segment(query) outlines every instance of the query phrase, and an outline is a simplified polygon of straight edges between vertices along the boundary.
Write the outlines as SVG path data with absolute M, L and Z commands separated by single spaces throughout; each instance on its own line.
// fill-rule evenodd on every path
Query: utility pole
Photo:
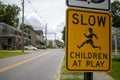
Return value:
M 54 33 L 55 35 L 54 44 L 54 48 L 56 48 L 56 33 Z
M 56 32 L 55 34 L 55 41 L 56 39 Z
M 45 45 L 47 49 L 47 22 L 45 25 Z
M 21 25 L 22 29 L 22 51 L 24 54 L 24 33 L 23 29 L 24 25 L 24 0 L 22 0 L 22 27 Z

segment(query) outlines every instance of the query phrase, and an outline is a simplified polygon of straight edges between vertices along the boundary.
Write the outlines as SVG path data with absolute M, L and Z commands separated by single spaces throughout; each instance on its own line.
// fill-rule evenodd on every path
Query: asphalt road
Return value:
M 0 62 L 0 80 L 57 80 L 59 77 L 59 72 L 62 61 L 64 54 L 64 50 L 62 49 L 49 49 L 45 50 L 41 50 L 35 51 L 29 54 L 19 56 L 5 59 L 1 59 Z

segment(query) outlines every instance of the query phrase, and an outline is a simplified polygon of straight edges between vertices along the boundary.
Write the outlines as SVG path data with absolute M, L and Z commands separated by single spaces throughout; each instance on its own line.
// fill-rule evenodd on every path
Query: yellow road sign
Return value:
M 66 48 L 67 56 L 66 62 L 67 64 L 67 69 L 71 71 L 109 71 L 111 68 L 111 14 L 107 12 L 94 11 L 86 10 L 76 9 L 68 8 L 66 13 L 67 17 L 66 17 L 67 35 L 67 50 Z

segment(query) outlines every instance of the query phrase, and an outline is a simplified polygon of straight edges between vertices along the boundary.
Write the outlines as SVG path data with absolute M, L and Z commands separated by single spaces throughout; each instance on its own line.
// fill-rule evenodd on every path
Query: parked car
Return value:
M 37 48 L 31 45 L 27 45 L 29 46 L 24 46 L 24 49 L 29 50 L 37 50 Z

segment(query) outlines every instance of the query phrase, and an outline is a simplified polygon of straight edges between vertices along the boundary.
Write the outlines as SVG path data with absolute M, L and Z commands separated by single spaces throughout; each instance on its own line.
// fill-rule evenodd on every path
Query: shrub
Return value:
M 112 58 L 112 61 L 120 62 L 120 56 L 114 56 L 116 57 Z

